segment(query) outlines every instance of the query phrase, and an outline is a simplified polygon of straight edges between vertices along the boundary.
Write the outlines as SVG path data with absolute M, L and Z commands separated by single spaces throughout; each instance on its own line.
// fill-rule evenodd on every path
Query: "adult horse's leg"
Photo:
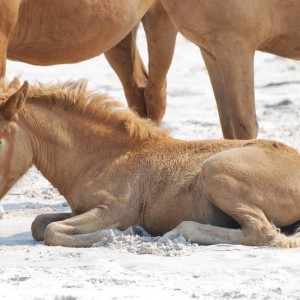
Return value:
M 6 59 L 7 43 L 7 39 L 0 31 L 0 78 L 4 78 L 5 77 L 6 69 Z
M 45 230 L 48 225 L 53 222 L 61 221 L 71 217 L 73 215 L 70 213 L 55 213 L 51 214 L 42 214 L 37 216 L 33 222 L 31 226 L 32 235 L 34 239 L 38 241 L 42 241 L 44 240 L 44 236 Z
M 123 86 L 125 95 L 128 103 L 129 107 L 137 112 L 141 116 L 146 118 L 146 112 L 144 96 L 144 88 L 146 87 L 148 78 L 147 72 L 139 54 L 136 44 L 136 39 L 137 27 L 132 32 L 128 34 L 125 38 L 114 47 L 105 53 L 106 58 L 111 66 L 114 70 L 118 76 Z
M 147 116 L 160 125 L 166 109 L 166 76 L 172 61 L 176 39 L 177 32 L 166 12 L 158 1 L 146 14 L 142 20 L 146 34 L 148 46 L 149 62 L 149 75 L 148 84 L 145 90 L 145 96 Z
M 217 104 L 218 112 L 224 138 L 229 139 L 234 139 L 235 137 L 234 132 L 232 127 L 230 106 L 227 97 L 226 92 L 224 86 L 222 75 L 220 71 L 218 63 L 214 55 L 209 52 L 203 48 L 200 48 L 203 58 L 209 74 Z
M 256 138 L 258 129 L 255 109 L 254 92 L 254 54 L 255 50 L 247 41 L 234 35 L 229 37 L 223 36 L 218 38 L 210 43 L 211 49 L 217 60 L 220 72 L 222 76 L 224 88 L 229 105 L 229 109 L 231 113 L 231 121 L 234 132 L 234 138 L 239 139 L 251 139 Z
M 82 247 L 89 247 L 98 242 L 109 233 L 109 229 L 113 229 L 118 234 L 122 233 L 116 228 L 118 224 L 118 218 L 112 210 L 105 206 L 101 206 L 91 210 L 83 214 L 72 217 L 62 221 L 50 223 L 46 228 L 44 237 L 46 244 L 53 246 Z
M 6 61 L 9 38 L 15 26 L 17 21 L 19 8 L 21 0 L 4 0 L 0 2 L 0 78 L 3 78 L 5 76 L 6 68 Z

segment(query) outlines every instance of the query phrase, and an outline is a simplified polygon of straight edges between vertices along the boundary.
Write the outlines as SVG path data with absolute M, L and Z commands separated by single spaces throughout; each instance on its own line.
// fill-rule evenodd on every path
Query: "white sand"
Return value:
M 156 238 L 149 239 L 133 237 L 112 237 L 89 249 L 76 249 L 57 247 L 48 247 L 33 240 L 30 231 L 31 222 L 37 214 L 44 212 L 55 212 L 68 211 L 68 206 L 56 190 L 33 168 L 2 201 L 6 213 L 0 223 L 0 299 L 197 299 L 300 299 L 300 249 L 282 250 L 267 248 L 220 245 L 205 247 L 187 244 L 184 240 L 173 241 L 166 244 L 159 244 Z M 168 106 L 163 125 L 172 129 L 172 136 L 187 139 L 222 138 L 214 99 L 208 76 L 198 49 L 179 36 L 175 56 L 168 78 Z M 256 73 L 256 102 L 258 119 L 260 127 L 259 137 L 275 139 L 289 144 L 300 150 L 300 84 L 289 84 L 266 87 L 266 84 L 300 80 L 300 63 L 265 54 L 257 53 L 255 69 Z M 8 75 L 10 79 L 16 75 L 21 75 L 21 79 L 32 81 L 37 80 L 45 82 L 60 80 L 76 80 L 84 77 L 89 79 L 89 87 L 108 93 L 114 97 L 124 101 L 124 96 L 119 81 L 106 62 L 103 56 L 77 65 L 66 65 L 43 68 L 14 62 L 8 62 Z M 143 34 L 140 35 L 140 45 L 143 56 L 146 54 Z

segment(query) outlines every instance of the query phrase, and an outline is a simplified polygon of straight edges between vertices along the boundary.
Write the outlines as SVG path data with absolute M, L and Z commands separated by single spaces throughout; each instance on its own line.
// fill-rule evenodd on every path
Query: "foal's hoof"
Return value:
M 142 227 L 138 226 L 131 226 L 125 230 L 124 233 L 126 235 L 137 235 L 142 237 L 143 236 L 150 236 L 149 233 L 145 231 Z

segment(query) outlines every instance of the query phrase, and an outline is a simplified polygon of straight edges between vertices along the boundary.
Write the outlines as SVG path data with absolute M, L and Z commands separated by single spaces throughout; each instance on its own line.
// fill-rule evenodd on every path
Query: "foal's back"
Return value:
M 297 151 L 287 146 L 277 142 L 261 140 L 243 141 L 228 141 L 221 141 L 183 142 L 175 141 L 161 144 L 161 148 L 156 146 L 151 159 L 155 160 L 161 160 L 161 164 L 152 164 L 156 166 L 148 173 L 147 184 L 152 184 L 152 188 L 145 200 L 143 226 L 152 233 L 159 234 L 170 230 L 183 221 L 194 221 L 204 224 L 209 224 L 221 227 L 235 228 L 243 225 L 247 217 L 243 211 L 246 207 L 249 211 L 258 209 L 259 213 L 278 227 L 286 226 L 300 220 L 300 157 Z M 240 215 L 236 213 L 242 208 Z

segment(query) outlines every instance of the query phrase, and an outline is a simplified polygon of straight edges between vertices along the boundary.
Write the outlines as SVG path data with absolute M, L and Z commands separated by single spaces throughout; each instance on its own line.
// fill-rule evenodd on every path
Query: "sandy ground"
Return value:
M 181 240 L 160 245 L 155 239 L 147 240 L 135 237 L 111 238 L 90 249 L 76 249 L 46 246 L 33 240 L 30 231 L 31 222 L 37 214 L 44 212 L 54 212 L 69 211 L 66 202 L 35 168 L 28 173 L 2 201 L 6 213 L 0 223 L 0 299 L 191 299 L 300 299 L 300 249 L 283 250 L 267 248 L 220 245 L 206 247 L 187 244 Z M 208 76 L 198 49 L 183 38 L 179 36 L 175 56 L 168 78 L 168 106 L 163 125 L 171 129 L 172 136 L 185 139 L 222 138 L 214 99 Z M 255 62 L 256 82 L 256 102 L 258 119 L 260 127 L 259 137 L 275 139 L 289 144 L 300 150 L 299 128 L 300 98 L 300 84 L 298 83 L 300 72 L 300 63 L 261 53 L 257 53 Z M 109 94 L 118 99 L 124 101 L 124 96 L 119 81 L 102 56 L 83 63 L 43 68 L 14 62 L 8 62 L 8 75 L 10 79 L 17 75 L 32 82 L 36 80 L 44 82 L 84 78 L 89 78 L 89 87 Z M 146 50 L 143 34 L 140 34 L 139 41 L 142 53 L 145 58 Z

